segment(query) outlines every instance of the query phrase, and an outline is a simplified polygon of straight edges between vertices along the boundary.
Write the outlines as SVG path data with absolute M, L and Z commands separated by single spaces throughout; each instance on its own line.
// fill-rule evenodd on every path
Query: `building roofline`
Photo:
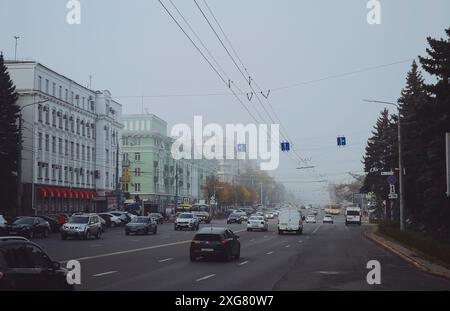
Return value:
M 154 118 L 159 120 L 167 124 L 167 121 L 166 121 L 158 116 L 154 114 L 150 113 L 151 114 L 122 114 L 122 120 L 126 120 L 128 118 Z

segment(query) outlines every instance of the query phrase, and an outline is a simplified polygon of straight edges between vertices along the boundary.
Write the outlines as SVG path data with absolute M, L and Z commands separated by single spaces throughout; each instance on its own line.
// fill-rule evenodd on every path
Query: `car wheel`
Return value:
M 47 229 L 45 229 L 43 233 L 43 237 L 46 238 L 49 236 L 49 230 Z
M 102 231 L 103 230 L 99 229 L 96 235 L 96 239 L 101 239 Z

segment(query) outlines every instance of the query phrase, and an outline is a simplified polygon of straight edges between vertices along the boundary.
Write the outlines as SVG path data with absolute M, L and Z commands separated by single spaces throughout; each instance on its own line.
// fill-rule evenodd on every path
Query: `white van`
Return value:
M 279 212 L 278 219 L 278 232 L 279 234 L 283 234 L 286 232 L 294 232 L 298 234 L 302 234 L 303 230 L 303 218 L 298 210 L 294 209 L 283 209 Z
M 361 225 L 361 208 L 359 207 L 347 207 L 345 211 L 345 225 L 352 224 L 352 223 L 355 224 Z

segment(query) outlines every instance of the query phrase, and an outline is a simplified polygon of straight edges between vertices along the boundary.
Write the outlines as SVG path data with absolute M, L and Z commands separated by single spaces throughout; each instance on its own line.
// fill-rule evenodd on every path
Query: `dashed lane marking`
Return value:
M 93 277 L 98 277 L 108 275 L 117 273 L 117 271 L 108 271 L 110 272 L 106 272 L 93 275 Z
M 211 278 L 215 276 L 217 274 L 210 274 L 212 275 L 208 275 L 200 278 L 195 281 L 198 282 Z

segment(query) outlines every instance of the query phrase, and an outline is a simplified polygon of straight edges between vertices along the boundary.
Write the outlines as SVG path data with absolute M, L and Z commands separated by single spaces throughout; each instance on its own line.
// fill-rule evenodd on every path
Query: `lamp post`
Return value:
M 20 146 L 19 148 L 18 167 L 17 190 L 17 207 L 16 214 L 19 214 L 19 210 L 22 206 L 22 147 L 22 126 L 23 122 L 22 117 L 22 112 L 24 108 L 38 104 L 42 104 L 50 100 L 47 99 L 45 100 L 31 103 L 20 107 L 19 112 L 19 142 Z M 34 162 L 35 158 L 34 153 L 34 123 L 33 121 L 32 140 L 32 179 L 31 183 L 32 187 L 31 192 L 32 190 L 32 209 L 35 210 L 36 215 L 36 211 L 34 208 L 34 171 L 35 167 Z
M 403 231 L 405 230 L 405 224 L 404 201 L 404 194 L 403 171 L 402 154 L 401 127 L 401 123 L 400 108 L 398 104 L 392 102 L 388 102 L 375 100 L 364 100 L 365 102 L 382 104 L 391 105 L 396 107 L 398 111 L 398 152 L 399 174 L 399 186 L 400 208 L 399 206 L 400 212 L 400 230 Z
M 14 36 L 15 42 L 15 53 L 14 60 L 17 61 L 17 51 L 18 39 L 20 39 L 20 37 L 18 36 Z

